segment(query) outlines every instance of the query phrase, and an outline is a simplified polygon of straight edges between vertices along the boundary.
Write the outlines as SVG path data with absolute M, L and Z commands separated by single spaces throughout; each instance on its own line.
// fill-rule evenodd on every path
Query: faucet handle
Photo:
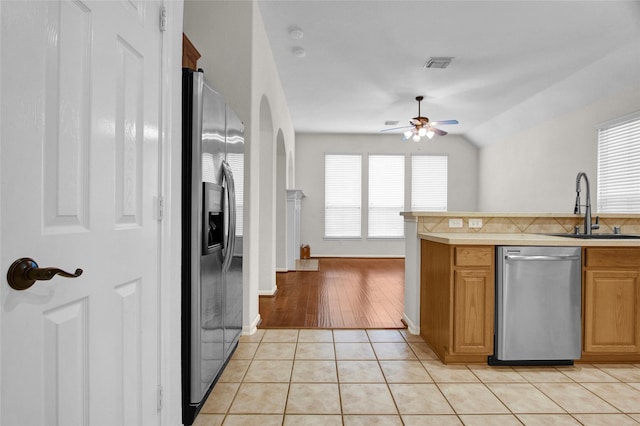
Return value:
M 619 235 L 617 234 L 621 234 L 621 227 L 619 226 L 614 226 L 613 228 L 614 234 Z
M 591 224 L 591 229 L 594 230 L 594 229 L 596 230 L 600 228 L 599 221 L 599 216 L 596 216 L 595 224 Z

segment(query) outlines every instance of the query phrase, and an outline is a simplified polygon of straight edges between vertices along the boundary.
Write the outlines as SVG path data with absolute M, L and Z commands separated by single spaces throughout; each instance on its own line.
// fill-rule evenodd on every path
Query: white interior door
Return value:
M 161 68 L 161 36 L 159 24 L 160 1 L 4 1 L 0 2 L 1 29 L 1 122 L 0 275 L 1 317 L 0 424 L 5 425 L 148 425 L 158 423 L 157 390 L 159 382 L 158 315 L 159 275 L 158 271 L 159 235 L 156 204 L 159 188 L 159 136 Z M 48 281 L 38 281 L 28 290 L 17 291 L 9 287 L 5 276 L 14 259 L 31 257 L 42 267 L 56 266 L 71 272 L 80 267 L 85 271 L 78 279 L 55 277 Z

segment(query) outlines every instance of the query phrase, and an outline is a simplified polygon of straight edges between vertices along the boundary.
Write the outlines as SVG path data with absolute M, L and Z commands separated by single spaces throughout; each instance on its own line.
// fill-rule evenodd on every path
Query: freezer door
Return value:
M 217 92 L 203 79 L 203 88 L 202 92 L 203 100 L 202 127 L 201 139 L 202 141 L 202 181 L 222 185 L 222 162 L 224 161 L 226 152 L 225 147 L 225 137 L 226 105 L 223 97 Z
M 199 298 L 196 312 L 199 317 L 199 327 L 193 326 L 192 335 L 199 346 L 199 350 L 192 352 L 192 364 L 191 393 L 192 403 L 199 403 L 202 399 L 223 366 L 225 358 L 224 349 L 224 290 L 222 268 L 222 251 L 219 245 L 209 254 L 202 257 Z
M 227 121 L 226 148 L 228 165 L 233 179 L 235 215 L 233 235 L 233 244 L 226 270 L 225 282 L 226 290 L 225 333 L 225 353 L 230 354 L 239 338 L 242 328 L 243 282 L 243 249 L 244 165 L 244 124 L 231 108 L 227 105 L 226 117 Z
M 191 266 L 190 317 L 190 404 L 199 404 L 221 369 L 224 362 L 224 286 L 222 270 L 222 239 L 221 226 L 223 189 L 222 184 L 222 164 L 225 153 L 225 121 L 226 107 L 223 97 L 208 85 L 201 72 L 193 72 L 193 122 L 191 177 L 191 203 L 190 262 Z
M 243 290 L 242 286 L 243 242 L 244 226 L 243 228 L 244 212 L 244 126 L 239 118 L 227 104 L 227 133 L 226 137 L 227 163 L 230 170 L 230 176 L 233 180 L 233 189 L 234 219 L 232 232 L 233 242 L 226 270 L 225 282 L 226 290 L 225 331 L 225 350 L 228 354 L 232 351 L 242 332 L 242 298 Z
M 498 268 L 496 316 L 496 359 L 505 361 L 526 360 L 568 360 L 579 359 L 581 355 L 581 260 L 579 247 L 499 247 L 497 251 L 497 262 Z

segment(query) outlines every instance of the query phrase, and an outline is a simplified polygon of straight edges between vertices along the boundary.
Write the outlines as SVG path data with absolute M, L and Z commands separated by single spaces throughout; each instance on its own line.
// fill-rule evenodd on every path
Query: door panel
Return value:
M 606 352 L 617 353 L 640 353 L 640 276 L 638 271 L 597 270 L 597 271 L 585 271 L 584 338 L 584 351 L 590 353 Z
M 454 274 L 453 303 L 454 311 L 453 326 L 453 353 L 477 353 L 490 354 L 493 349 L 493 339 L 494 291 L 493 273 L 488 270 L 457 270 Z
M 0 423 L 27 425 L 111 425 L 158 424 L 157 398 L 158 374 L 158 277 L 159 226 L 155 216 L 158 193 L 161 39 L 158 26 L 159 2 L 60 1 L 0 2 L 2 56 L 1 221 L 1 381 Z M 43 267 L 54 266 L 67 270 L 82 268 L 85 273 L 74 279 L 56 277 L 20 292 L 9 288 L 4 277 L 13 260 L 29 255 Z
M 48 5 L 45 20 L 50 32 L 57 35 L 57 39 L 49 39 L 46 47 L 44 97 L 44 110 L 46 143 L 43 143 L 44 152 L 43 171 L 44 175 L 43 188 L 44 217 L 43 222 L 45 233 L 83 232 L 88 229 L 89 187 L 89 150 L 86 143 L 89 139 L 90 123 L 91 39 L 92 25 L 91 12 L 84 4 L 67 2 L 61 3 L 53 2 Z

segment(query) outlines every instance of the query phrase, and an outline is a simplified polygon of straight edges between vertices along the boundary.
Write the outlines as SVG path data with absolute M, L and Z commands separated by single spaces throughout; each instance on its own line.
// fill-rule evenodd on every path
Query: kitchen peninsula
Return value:
M 581 246 L 582 256 L 582 354 L 580 362 L 640 362 L 640 239 L 583 239 L 544 235 L 554 233 L 569 234 L 583 221 L 581 216 L 566 214 L 414 213 L 404 213 L 406 242 L 405 297 L 405 320 L 411 333 L 420 334 L 445 363 L 485 362 L 494 351 L 495 246 Z M 600 215 L 600 233 L 612 234 L 620 227 L 622 234 L 640 234 L 640 215 L 613 215 Z

